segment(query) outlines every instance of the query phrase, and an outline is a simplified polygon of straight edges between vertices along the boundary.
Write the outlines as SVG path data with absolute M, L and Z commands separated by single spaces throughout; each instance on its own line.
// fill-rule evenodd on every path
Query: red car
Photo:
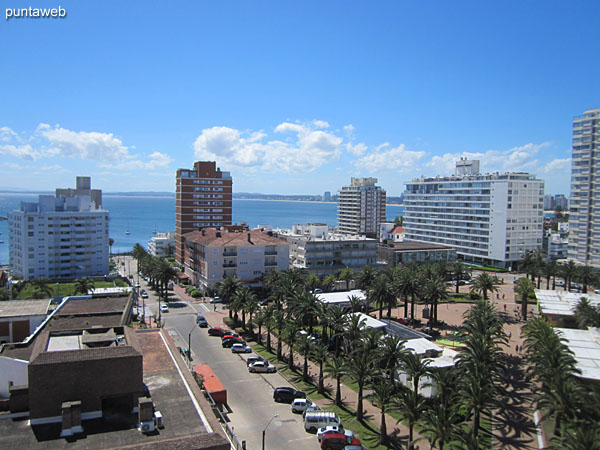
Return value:
M 208 334 L 211 336 L 222 336 L 222 333 L 226 331 L 226 330 L 219 327 L 208 328 Z
M 361 444 L 360 440 L 354 437 L 349 437 L 339 433 L 331 433 L 323 435 L 321 442 L 321 448 L 324 450 L 343 450 L 347 446 L 360 446 Z

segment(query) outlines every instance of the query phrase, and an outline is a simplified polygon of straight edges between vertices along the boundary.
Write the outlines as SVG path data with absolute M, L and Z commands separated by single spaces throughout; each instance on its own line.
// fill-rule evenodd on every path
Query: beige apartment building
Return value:
M 277 238 L 272 232 L 259 229 L 250 230 L 240 227 L 232 226 L 219 229 L 213 228 L 206 228 L 188 233 L 183 236 L 184 258 L 184 266 L 185 272 L 191 279 L 194 285 L 205 288 L 212 287 L 227 275 L 234 275 L 246 285 L 251 286 L 260 286 L 262 276 L 273 270 L 286 270 L 289 266 L 289 244 Z
M 363 235 L 373 238 L 378 238 L 380 224 L 386 221 L 386 191 L 379 186 L 376 186 L 377 178 L 353 178 L 351 180 L 351 185 L 342 187 L 338 192 L 338 231 L 342 234 L 352 234 Z

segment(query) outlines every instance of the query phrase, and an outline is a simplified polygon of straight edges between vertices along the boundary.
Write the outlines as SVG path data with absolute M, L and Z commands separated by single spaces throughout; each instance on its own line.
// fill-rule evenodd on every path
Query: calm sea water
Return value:
M 175 230 L 175 197 L 146 197 L 112 196 L 104 194 L 103 199 L 103 206 L 110 211 L 109 234 L 114 239 L 113 252 L 129 251 L 136 242 L 146 247 L 153 235 L 153 231 L 166 232 Z M 291 228 L 292 224 L 315 222 L 326 223 L 331 226 L 335 226 L 337 222 L 337 204 L 331 203 L 252 200 L 239 200 L 233 199 L 233 223 L 244 221 L 252 227 L 259 225 L 270 225 L 274 227 Z M 37 195 L 7 194 L 0 194 L 0 217 L 6 217 L 8 212 L 19 207 L 21 201 L 37 201 Z M 5 242 L 0 243 L 0 264 L 8 264 L 8 221 L 0 221 L 0 240 Z M 390 221 L 403 213 L 403 206 L 387 206 L 387 216 Z M 131 232 L 127 236 L 126 231 Z

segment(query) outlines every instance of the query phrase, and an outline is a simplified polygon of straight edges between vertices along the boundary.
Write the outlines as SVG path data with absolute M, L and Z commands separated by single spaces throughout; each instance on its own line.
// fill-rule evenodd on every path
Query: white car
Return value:
M 232 345 L 231 349 L 232 353 L 249 353 L 252 351 L 251 347 L 238 343 L 236 343 Z
M 343 434 L 350 439 L 354 437 L 354 433 L 352 431 L 343 429 L 343 426 L 332 425 L 320 428 L 317 432 L 317 437 L 319 442 L 321 442 L 324 435 L 331 433 L 338 433 Z
M 250 373 L 274 373 L 277 371 L 276 370 L 275 366 L 271 365 L 266 361 L 257 361 L 249 366 L 248 369 Z
M 221 303 L 222 301 L 223 300 L 219 297 L 215 297 L 211 299 L 210 298 L 209 303 Z
M 313 402 L 305 398 L 297 398 L 292 401 L 291 408 L 292 412 L 297 413 L 303 413 L 307 408 L 315 406 Z
M 168 305 L 164 304 L 163 303 L 160 307 L 160 311 L 163 312 L 169 312 L 169 308 Z

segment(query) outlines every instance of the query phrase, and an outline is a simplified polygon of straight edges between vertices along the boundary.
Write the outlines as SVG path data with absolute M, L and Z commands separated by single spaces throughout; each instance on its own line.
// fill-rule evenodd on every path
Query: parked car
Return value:
M 255 355 L 251 355 L 253 356 L 249 356 L 246 360 L 246 362 L 248 366 L 258 361 L 266 361 L 261 356 Z
M 293 413 L 302 413 L 310 406 L 311 408 L 314 404 L 313 402 L 305 398 L 297 398 L 293 400 L 291 405 L 291 409 Z
M 160 311 L 163 312 L 169 312 L 169 308 L 168 305 L 164 304 L 163 303 L 160 307 Z
M 225 348 L 229 348 L 231 347 L 235 344 L 241 344 L 245 345 L 245 341 L 243 339 L 233 337 L 235 338 L 231 338 L 225 339 L 222 343 L 222 347 Z
M 223 331 L 225 331 L 225 330 L 219 327 L 208 328 L 208 334 L 211 336 L 221 336 Z
M 339 433 L 331 433 L 323 436 L 321 443 L 321 448 L 324 450 L 344 450 L 346 446 L 352 445 L 353 446 L 360 446 L 361 442 L 357 438 L 351 437 L 351 438 Z
M 313 404 L 307 406 L 305 410 L 304 410 L 302 414 L 304 419 L 307 413 L 321 410 L 315 403 L 311 403 Z
M 149 298 L 148 294 L 145 290 L 141 290 L 140 293 L 141 297 L 145 299 Z
M 209 303 L 221 303 L 222 301 L 223 300 L 219 297 L 214 297 L 209 300 Z
M 426 327 L 421 330 L 421 331 L 434 339 L 435 339 L 440 336 L 440 332 L 437 330 L 431 327 Z
M 354 438 L 354 433 L 350 430 L 346 430 L 341 426 L 333 425 L 320 428 L 317 432 L 317 437 L 319 442 L 321 442 L 324 435 L 329 434 L 335 433 L 339 434 L 343 434 L 347 437 Z
M 234 343 L 231 347 L 232 354 L 233 353 L 251 353 L 252 349 L 248 346 L 240 343 Z
M 203 328 L 208 327 L 208 323 L 205 317 L 200 315 L 197 318 L 197 322 L 198 326 L 203 327 Z
M 296 390 L 290 387 L 278 387 L 274 389 L 273 397 L 274 401 L 279 402 L 291 403 L 294 399 L 299 398 L 306 398 L 306 394 L 304 392 Z
M 268 362 L 264 361 L 257 361 L 249 366 L 248 368 L 250 373 L 274 373 L 277 371 L 276 370 L 275 366 L 269 364 Z
M 304 417 L 304 422 L 305 430 L 315 434 L 318 430 L 318 429 L 332 425 L 341 426 L 341 421 L 336 413 L 332 411 L 312 411 L 306 413 Z

